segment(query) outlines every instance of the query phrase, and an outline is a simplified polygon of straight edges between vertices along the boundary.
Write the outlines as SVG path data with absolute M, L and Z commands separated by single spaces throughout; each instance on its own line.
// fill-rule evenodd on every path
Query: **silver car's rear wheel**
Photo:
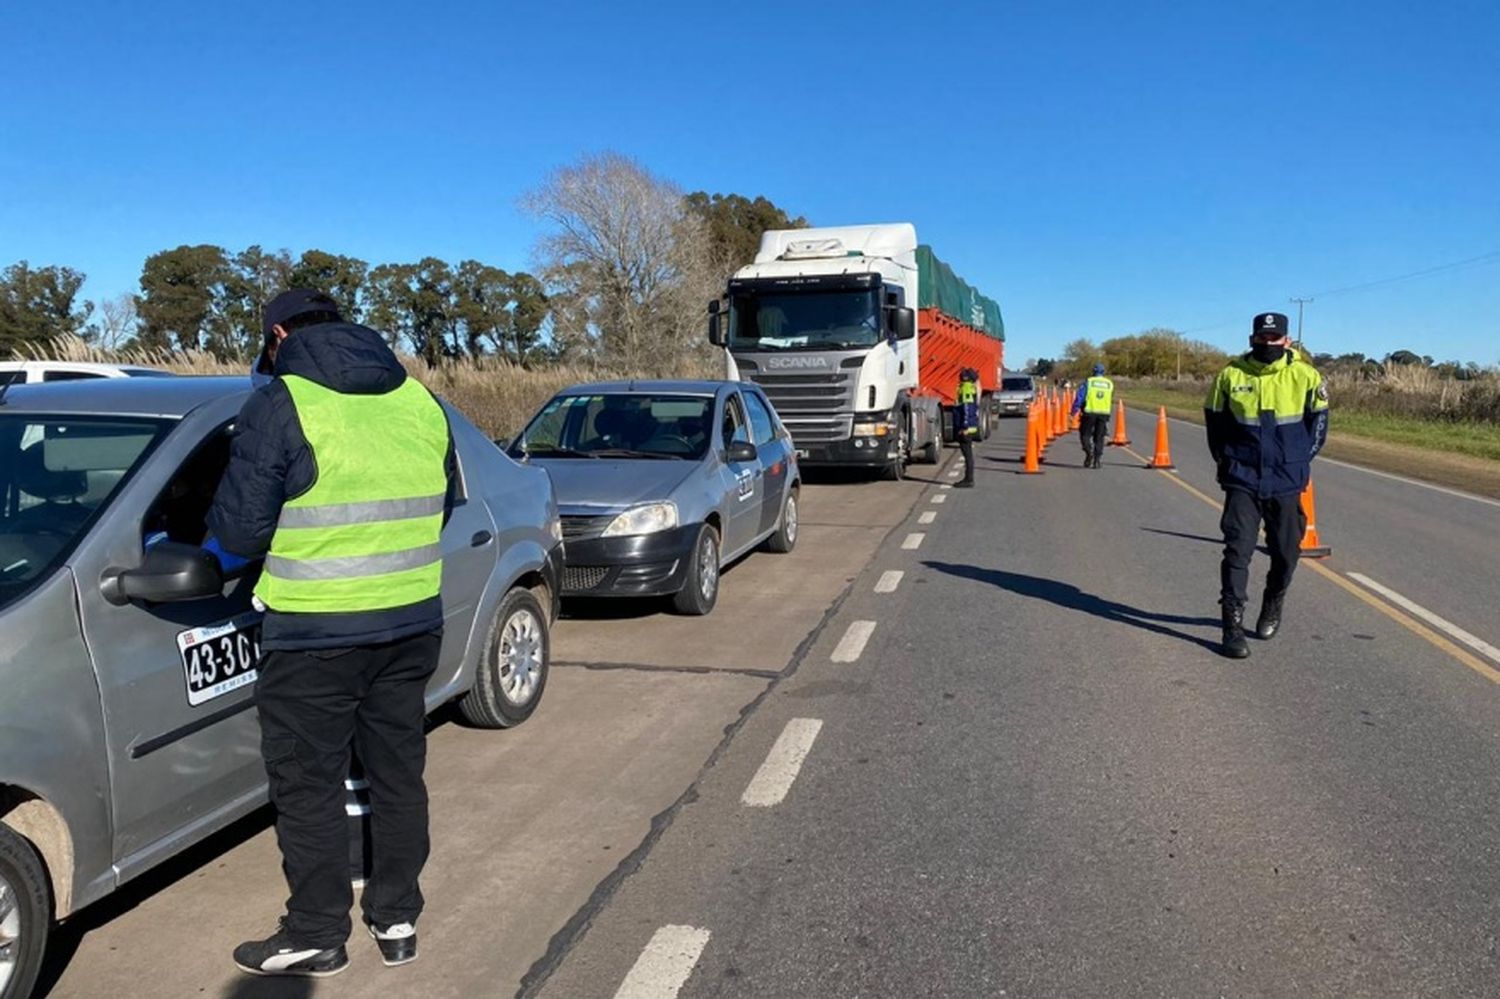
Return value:
M 50 888 L 43 865 L 30 843 L 5 826 L 0 825 L 0 997 L 29 996 L 41 967 L 51 921 Z
M 536 710 L 544 692 L 550 660 L 550 634 L 547 615 L 535 592 L 518 586 L 507 593 L 497 609 L 472 687 L 459 703 L 460 709 L 466 720 L 481 727 L 504 728 L 520 724 Z
M 527 704 L 536 693 L 544 667 L 544 641 L 541 625 L 536 616 L 527 608 L 518 608 L 503 625 L 499 657 L 500 685 L 503 694 L 511 704 L 518 706 Z
M 23 943 L 20 908 L 16 889 L 0 874 L 0 995 L 6 994 L 7 987 L 15 976 Z

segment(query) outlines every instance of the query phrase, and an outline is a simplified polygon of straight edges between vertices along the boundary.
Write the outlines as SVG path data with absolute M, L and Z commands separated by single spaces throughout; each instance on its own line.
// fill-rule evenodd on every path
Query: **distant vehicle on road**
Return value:
M 800 475 L 792 441 L 765 395 L 756 386 L 714 381 L 639 381 L 580 385 L 565 390 L 546 403 L 509 447 L 510 456 L 548 470 L 557 490 L 565 541 L 564 595 L 598 597 L 672 596 L 675 609 L 684 614 L 705 615 L 716 605 L 721 567 L 762 544 L 774 552 L 789 552 L 797 540 Z
M 996 410 L 1000 416 L 1025 416 L 1036 395 L 1035 381 L 1031 375 L 1006 375 L 1001 380 L 1000 388 L 996 398 Z
M 250 603 L 258 563 L 226 577 L 217 558 L 203 550 L 206 514 L 228 458 L 232 424 L 251 386 L 247 378 L 100 378 L 85 384 L 10 386 L 0 403 L 0 738 L 0 997 L 27 996 L 43 956 L 51 920 L 68 916 L 265 802 L 267 785 L 253 700 L 261 616 Z M 545 688 L 562 565 L 561 530 L 552 489 L 544 472 L 512 463 L 460 414 L 448 409 L 461 476 L 460 497 L 442 534 L 445 634 L 439 666 L 426 694 L 429 709 L 455 698 L 471 723 L 495 728 L 519 724 L 534 712 Z
M 109 378 L 142 377 L 174 377 L 172 372 L 143 366 L 45 360 L 37 361 L 0 361 L 0 384 L 31 384 Z
M 1005 333 L 999 305 L 962 280 L 925 245 L 919 245 L 914 225 L 901 223 L 766 231 L 753 263 L 739 269 L 726 285 L 727 304 L 717 299 L 709 304 L 709 340 L 727 351 L 727 377 L 759 384 L 787 422 L 803 465 L 863 466 L 900 480 L 909 461 L 937 462 L 944 440 L 953 440 L 953 414 L 960 371 L 970 367 L 980 372 L 980 438 L 988 437 L 994 392 L 1003 366 Z

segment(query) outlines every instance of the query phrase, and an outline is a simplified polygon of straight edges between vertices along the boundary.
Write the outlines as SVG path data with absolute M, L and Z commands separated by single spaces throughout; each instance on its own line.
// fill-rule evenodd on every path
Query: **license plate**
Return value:
M 799 459 L 807 459 L 810 455 L 810 451 L 807 449 L 797 449 L 796 454 Z
M 189 705 L 197 706 L 255 682 L 260 649 L 262 614 L 252 611 L 221 623 L 187 630 L 178 634 L 177 641 L 184 670 Z

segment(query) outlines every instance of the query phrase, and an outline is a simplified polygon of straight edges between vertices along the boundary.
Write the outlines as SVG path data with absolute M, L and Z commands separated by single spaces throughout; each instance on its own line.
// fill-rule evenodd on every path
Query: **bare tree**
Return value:
M 705 302 L 719 291 L 724 269 L 715 258 L 706 222 L 686 206 L 682 191 L 622 154 L 604 153 L 556 170 L 522 200 L 522 208 L 551 227 L 539 240 L 535 251 L 552 307 L 553 337 L 564 351 L 633 370 L 675 371 L 704 352 Z
M 119 351 L 135 338 L 138 320 L 135 295 L 122 294 L 113 298 L 99 301 L 95 306 L 95 322 L 90 324 L 86 338 L 95 346 L 106 351 Z

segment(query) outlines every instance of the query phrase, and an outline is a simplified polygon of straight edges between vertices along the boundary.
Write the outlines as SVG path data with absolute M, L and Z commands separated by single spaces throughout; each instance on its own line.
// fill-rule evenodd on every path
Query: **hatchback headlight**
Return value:
M 678 510 L 674 502 L 658 502 L 637 506 L 620 513 L 603 532 L 602 537 L 613 537 L 651 534 L 676 528 L 679 524 Z

